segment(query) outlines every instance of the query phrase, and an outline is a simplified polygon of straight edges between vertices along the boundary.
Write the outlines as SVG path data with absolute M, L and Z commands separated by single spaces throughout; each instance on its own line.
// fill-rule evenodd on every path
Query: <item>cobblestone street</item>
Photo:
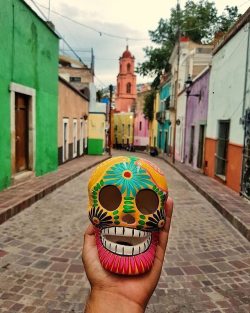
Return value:
M 84 274 L 81 259 L 82 235 L 88 223 L 87 215 L 85 210 L 87 203 L 87 184 L 91 169 L 62 186 L 10 219 L 0 226 L 0 312 L 24 312 L 47 313 L 72 312 L 78 313 L 83 312 L 85 301 L 89 291 L 89 285 Z M 233 312 L 238 313 L 250 312 L 250 243 L 225 220 L 207 200 L 203 197 L 172 168 L 160 159 L 150 157 L 146 155 L 137 154 L 142 157 L 148 158 L 159 166 L 166 174 L 169 185 L 170 195 L 174 200 L 174 213 L 167 252 L 161 278 L 147 308 L 147 313 L 177 313 L 206 312 L 217 313 L 222 312 L 229 313 Z M 118 155 L 118 151 L 113 154 Z

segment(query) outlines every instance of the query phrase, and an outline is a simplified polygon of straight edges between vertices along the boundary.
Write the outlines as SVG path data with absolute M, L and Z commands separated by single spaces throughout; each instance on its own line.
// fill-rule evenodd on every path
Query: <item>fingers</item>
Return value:
M 95 234 L 94 226 L 91 223 L 87 228 L 84 235 L 83 245 L 82 252 L 82 260 L 84 261 L 85 258 L 88 253 L 88 251 L 92 251 L 90 250 L 96 247 Z
M 167 200 L 167 202 L 165 204 L 166 220 L 165 226 L 164 227 L 164 231 L 165 231 L 169 232 L 171 221 L 173 210 L 173 202 L 172 198 L 169 197 Z
M 94 235 L 95 231 L 94 233 L 94 226 L 91 224 L 90 223 L 85 232 L 85 235 Z
M 163 261 L 164 257 L 164 256 L 167 244 L 168 235 L 170 227 L 172 214 L 173 208 L 173 200 L 170 198 L 169 197 L 167 201 L 165 204 L 166 218 L 166 222 L 162 231 L 160 232 L 159 237 L 159 241 L 158 245 L 162 250 L 161 257 Z
M 83 245 L 88 247 L 93 246 L 97 245 L 96 244 L 95 239 L 95 232 L 94 227 L 91 223 L 87 228 L 84 235 L 84 241 Z
M 156 273 L 160 273 L 161 271 L 162 266 L 165 254 L 166 246 L 167 248 L 168 237 L 171 221 L 172 214 L 173 210 L 173 200 L 170 198 L 169 197 L 166 203 L 165 202 L 166 218 L 166 222 L 162 231 L 160 231 L 159 236 L 159 240 L 158 245 L 156 249 L 155 261 L 154 266 Z

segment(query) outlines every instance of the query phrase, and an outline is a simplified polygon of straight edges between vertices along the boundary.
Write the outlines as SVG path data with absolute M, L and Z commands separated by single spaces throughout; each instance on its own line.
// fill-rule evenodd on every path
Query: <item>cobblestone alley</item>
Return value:
M 64 185 L 9 220 L 0 226 L 0 312 L 33 312 L 37 313 L 82 312 L 89 289 L 89 285 L 84 274 L 81 259 L 82 235 L 88 223 L 88 219 L 85 209 L 87 202 L 87 184 L 91 169 Z M 143 157 L 152 159 L 167 175 L 170 192 L 175 204 L 169 243 L 161 278 L 157 288 L 148 306 L 147 312 L 168 313 L 214 312 L 237 313 L 250 312 L 250 243 L 243 237 L 188 183 L 172 168 L 162 160 L 145 156 Z

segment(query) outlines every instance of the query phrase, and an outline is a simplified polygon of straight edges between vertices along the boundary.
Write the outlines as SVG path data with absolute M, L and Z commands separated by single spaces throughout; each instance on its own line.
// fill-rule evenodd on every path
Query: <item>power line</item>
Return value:
M 102 87 L 106 88 L 108 86 L 106 85 L 95 75 L 95 77 L 99 82 L 102 86 Z
M 52 10 L 50 10 L 50 12 L 63 18 L 68 20 L 73 23 L 77 24 L 83 27 L 93 31 L 97 33 L 101 36 L 104 35 L 112 38 L 124 40 L 129 41 L 127 40 L 134 41 L 150 41 L 150 39 L 148 38 L 138 38 L 126 37 L 109 33 L 105 32 L 102 31 L 95 28 L 82 23 L 75 20 L 56 11 Z M 40 6 L 46 9 L 48 9 L 47 7 L 41 4 L 37 4 Z M 32 2 L 34 1 L 32 0 L 31 0 Z
M 70 50 L 80 62 L 84 64 L 84 63 L 80 57 L 73 49 L 70 45 L 56 29 L 56 32 L 64 43 L 67 45 Z M 38 10 L 43 17 L 44 17 L 45 21 L 47 21 L 47 17 L 45 15 L 38 6 L 36 2 L 34 0 L 30 0 Z
M 97 60 L 101 60 L 116 61 L 120 60 L 117 58 L 100 58 L 95 56 L 96 61 Z M 74 51 L 82 53 L 89 53 L 92 51 L 90 50 L 84 50 L 78 49 L 74 49 Z M 70 51 L 69 49 L 65 49 L 61 48 L 60 51 L 64 52 L 68 52 Z M 90 60 L 92 59 L 88 57 L 84 57 L 84 59 L 88 59 Z

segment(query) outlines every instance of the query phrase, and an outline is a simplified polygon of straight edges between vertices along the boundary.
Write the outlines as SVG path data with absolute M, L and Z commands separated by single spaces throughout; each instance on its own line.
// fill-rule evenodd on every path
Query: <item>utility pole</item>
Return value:
M 111 156 L 111 121 L 112 113 L 111 115 L 112 109 L 112 102 L 113 86 L 111 85 L 109 85 L 110 98 L 109 101 L 110 99 L 109 104 L 109 134 L 108 132 L 109 136 L 108 140 L 109 142 L 109 156 Z
M 50 0 L 49 1 L 48 14 L 48 21 L 50 21 L 50 13 L 51 9 L 49 8 L 51 8 L 50 4 Z
M 178 22 L 177 29 L 177 67 L 175 83 L 174 102 L 174 116 L 173 135 L 173 147 L 172 162 L 175 163 L 175 159 L 176 141 L 176 124 L 177 108 L 177 104 L 179 79 L 179 72 L 180 54 L 180 7 L 179 0 L 177 0 L 177 24 Z

